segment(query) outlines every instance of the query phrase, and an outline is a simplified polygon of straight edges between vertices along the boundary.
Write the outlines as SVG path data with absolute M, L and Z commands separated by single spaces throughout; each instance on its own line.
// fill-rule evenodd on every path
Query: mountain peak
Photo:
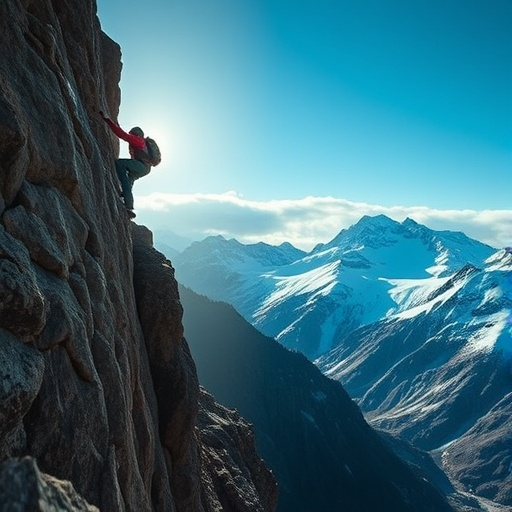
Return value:
M 398 223 L 389 217 L 383 214 L 379 214 L 374 216 L 364 215 L 355 225 L 375 225 L 394 226 L 398 224 Z
M 345 250 L 353 250 L 364 247 L 371 247 L 376 248 L 383 245 L 389 245 L 395 238 L 396 233 L 403 229 L 399 223 L 384 215 L 371 216 L 365 215 L 355 224 L 346 229 L 342 230 L 333 240 L 323 246 L 322 249 L 339 247 Z
M 416 222 L 416 221 L 409 217 L 407 217 L 402 223 L 403 226 L 406 227 L 419 226 L 420 224 Z
M 181 253 L 173 258 L 173 262 L 178 273 L 181 266 L 191 262 L 200 263 L 203 268 L 207 267 L 216 269 L 223 268 L 240 271 L 252 267 L 264 268 L 269 267 L 278 267 L 292 263 L 304 257 L 306 253 L 287 242 L 275 246 L 262 242 L 246 245 L 233 238 L 227 240 L 221 235 L 207 237 L 199 242 L 195 242 Z
M 427 273 L 434 275 L 456 271 L 469 262 L 479 265 L 493 252 L 493 248 L 468 237 L 464 233 L 446 230 L 442 231 L 435 231 L 417 222 L 411 218 L 407 218 L 401 223 L 381 214 L 376 216 L 363 216 L 358 222 L 347 229 L 342 230 L 336 237 L 327 244 L 316 247 L 312 253 L 319 254 L 327 249 L 334 249 L 338 258 L 349 253 L 372 251 L 383 251 L 382 256 L 376 259 L 383 262 L 390 261 L 399 256 L 403 259 L 405 254 L 410 255 L 402 262 L 402 267 L 406 266 L 414 253 L 418 256 L 423 253 L 422 259 L 428 260 L 428 253 L 434 264 Z

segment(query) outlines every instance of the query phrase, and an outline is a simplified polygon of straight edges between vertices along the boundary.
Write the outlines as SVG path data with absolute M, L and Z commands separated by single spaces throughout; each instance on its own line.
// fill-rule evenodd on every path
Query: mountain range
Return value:
M 246 245 L 217 236 L 195 243 L 173 258 L 178 281 L 198 293 L 232 304 L 250 323 L 288 348 L 300 351 L 313 360 L 334 348 L 343 334 L 409 307 L 414 298 L 414 287 L 404 288 L 412 280 L 427 280 L 434 287 L 467 264 L 479 266 L 496 250 L 459 233 L 433 231 L 409 219 L 400 224 L 382 215 L 375 217 L 364 217 L 352 227 L 342 231 L 329 243 L 319 245 L 307 254 L 287 244 L 276 247 L 261 243 Z
M 459 233 L 432 230 L 409 219 L 400 223 L 383 216 L 362 218 L 357 224 L 341 232 L 330 242 L 305 253 L 287 244 L 277 247 L 264 244 L 246 245 L 219 237 L 211 237 L 192 245 L 173 259 L 178 281 L 203 295 L 232 304 L 248 322 L 286 347 L 303 353 L 329 377 L 340 381 L 374 426 L 431 454 L 458 489 L 503 506 L 512 506 L 511 482 L 512 456 L 509 423 L 512 392 L 510 322 L 512 257 L 509 250 L 497 250 Z

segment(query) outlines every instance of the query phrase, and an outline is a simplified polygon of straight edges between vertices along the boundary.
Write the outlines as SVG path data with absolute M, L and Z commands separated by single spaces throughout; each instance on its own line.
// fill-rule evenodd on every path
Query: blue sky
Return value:
M 432 228 L 461 230 L 495 246 L 510 245 L 512 175 L 512 3 L 508 0 L 385 0 L 152 0 L 143 4 L 130 0 L 98 0 L 98 15 L 104 31 L 121 45 L 123 54 L 122 101 L 119 122 L 125 129 L 138 124 L 161 145 L 164 161 L 150 175 L 134 184 L 138 220 L 154 229 L 165 227 L 194 238 L 217 232 L 246 241 L 264 240 L 275 244 L 287 239 L 306 248 L 318 242 L 325 242 L 365 214 L 384 213 L 400 221 L 408 215 Z

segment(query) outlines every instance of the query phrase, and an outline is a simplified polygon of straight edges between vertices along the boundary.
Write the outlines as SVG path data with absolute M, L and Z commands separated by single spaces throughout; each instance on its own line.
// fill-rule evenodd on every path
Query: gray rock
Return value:
M 96 507 L 90 505 L 77 493 L 69 481 L 60 480 L 40 472 L 34 459 L 27 457 L 21 459 L 9 459 L 0 466 L 0 511 L 5 512 L 15 511 L 24 512 L 47 512 L 51 511 L 88 512 L 99 511 Z
M 42 355 L 36 350 L 22 343 L 5 330 L 0 329 L 0 438 L 2 442 L 0 446 L 0 460 L 21 453 L 26 447 L 25 430 L 23 424 L 23 419 L 33 402 L 40 389 L 44 371 L 44 361 Z
M 30 262 L 29 253 L 25 246 L 6 232 L 4 227 L 0 224 L 0 328 L 7 328 L 19 335 L 25 337 L 37 336 L 44 326 L 46 319 L 45 303 L 44 298 L 39 288 L 34 270 Z
M 9 234 L 21 241 L 28 249 L 32 260 L 43 268 L 54 273 L 60 277 L 67 278 L 69 273 L 62 251 L 56 241 L 51 235 L 47 227 L 40 218 L 29 212 L 21 205 L 6 211 L 3 216 L 4 225 Z

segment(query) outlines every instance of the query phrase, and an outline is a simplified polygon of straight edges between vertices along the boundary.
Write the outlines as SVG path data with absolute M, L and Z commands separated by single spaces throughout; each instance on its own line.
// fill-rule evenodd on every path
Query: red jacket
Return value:
M 135 150 L 139 150 L 146 151 L 146 143 L 144 138 L 136 135 L 125 132 L 121 127 L 108 118 L 103 118 L 112 131 L 116 135 L 123 140 L 129 143 L 129 151 L 131 158 L 136 158 L 135 154 Z

